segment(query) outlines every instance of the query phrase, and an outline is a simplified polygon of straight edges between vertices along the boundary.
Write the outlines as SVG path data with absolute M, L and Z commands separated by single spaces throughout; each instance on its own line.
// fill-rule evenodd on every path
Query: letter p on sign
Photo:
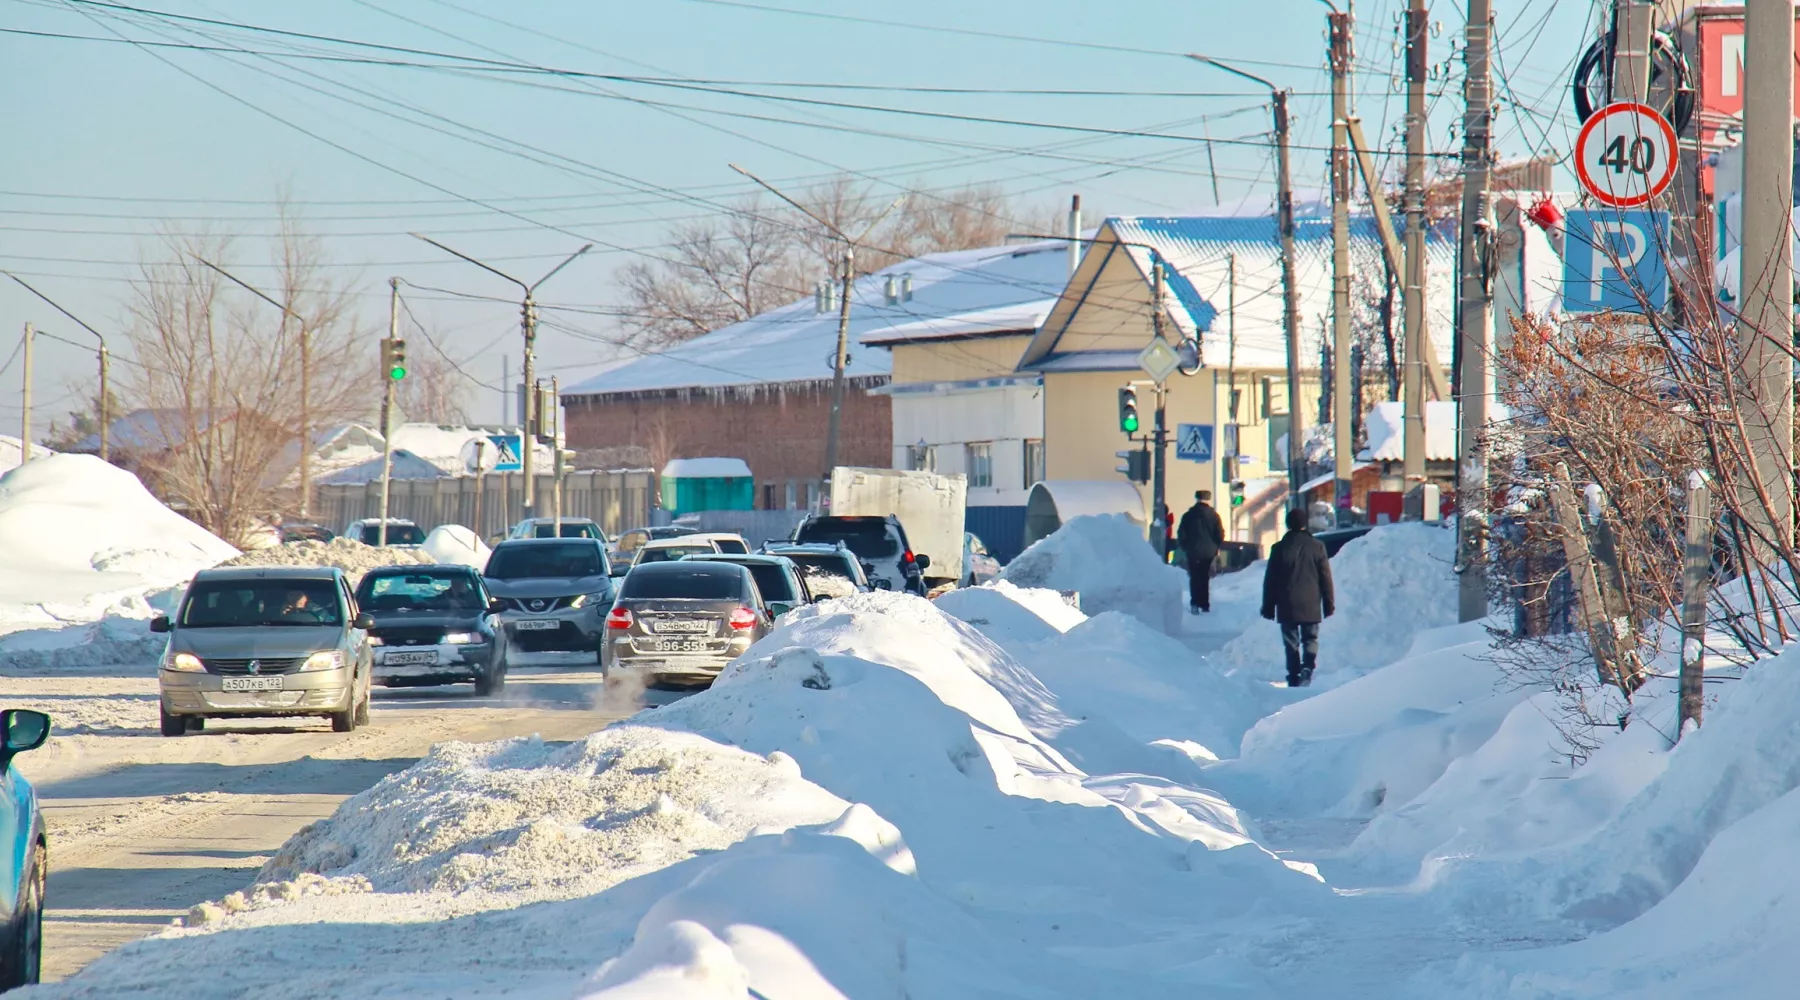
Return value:
M 1668 213 L 1638 210 L 1574 210 L 1569 213 L 1566 225 L 1562 305 L 1565 312 L 1586 313 L 1610 311 L 1637 313 L 1666 309 L 1668 277 L 1664 253 L 1667 243 Z

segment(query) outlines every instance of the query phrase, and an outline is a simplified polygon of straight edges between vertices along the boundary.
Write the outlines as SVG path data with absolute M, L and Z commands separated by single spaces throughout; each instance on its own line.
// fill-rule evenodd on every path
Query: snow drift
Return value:
M 436 560 L 422 549 L 393 546 L 371 546 L 347 537 L 339 536 L 328 542 L 305 540 L 244 553 L 222 564 L 226 566 L 308 566 L 333 567 L 343 570 L 354 588 L 368 570 L 383 566 L 431 563 Z
M 1163 563 L 1145 540 L 1142 527 L 1123 515 L 1082 515 L 1071 519 L 1053 534 L 1033 544 L 1004 568 L 999 579 L 1023 588 L 1042 588 L 1080 593 L 1081 610 L 1090 615 L 1111 611 L 1123 612 L 1166 634 L 1179 634 L 1185 602 L 1186 574 Z

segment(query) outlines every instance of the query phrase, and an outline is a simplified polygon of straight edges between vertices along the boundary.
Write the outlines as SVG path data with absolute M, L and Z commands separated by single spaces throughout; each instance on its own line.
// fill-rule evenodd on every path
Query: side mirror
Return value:
M 887 579 L 875 579 L 870 581 L 872 588 L 879 590 L 892 590 L 892 584 Z
M 786 613 L 792 610 L 797 606 L 794 602 L 777 601 L 768 603 L 768 612 L 771 619 L 777 618 Z
M 366 613 L 359 613 L 353 620 L 352 624 L 354 628 L 365 631 L 374 628 L 376 623 L 372 617 Z
M 171 631 L 172 625 L 170 618 L 165 615 L 158 615 L 150 621 L 149 628 L 152 633 L 167 633 Z
M 50 734 L 51 725 L 49 716 L 41 712 L 21 709 L 13 709 L 0 712 L 0 771 L 4 771 L 15 754 L 40 747 Z
M 489 601 L 486 609 L 489 614 L 500 614 L 508 608 L 505 602 L 496 598 Z
M 931 559 L 928 555 L 922 554 L 915 554 L 915 561 L 920 570 L 928 569 L 931 565 Z

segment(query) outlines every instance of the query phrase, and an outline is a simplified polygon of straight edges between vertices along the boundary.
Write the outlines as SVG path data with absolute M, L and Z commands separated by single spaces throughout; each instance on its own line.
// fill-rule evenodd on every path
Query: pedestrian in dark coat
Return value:
M 1210 612 L 1210 578 L 1217 555 L 1224 540 L 1224 532 L 1221 517 L 1209 504 L 1211 493 L 1201 489 L 1195 493 L 1196 502 L 1181 518 L 1177 531 L 1177 543 L 1186 556 L 1190 588 L 1190 613 Z
M 1309 685 L 1316 666 L 1320 623 L 1335 612 L 1335 598 L 1328 554 L 1324 544 L 1309 533 L 1307 513 L 1302 510 L 1290 510 L 1286 516 L 1287 534 L 1272 547 L 1265 572 L 1261 614 L 1263 618 L 1277 621 L 1281 627 L 1285 652 L 1288 684 L 1292 687 Z

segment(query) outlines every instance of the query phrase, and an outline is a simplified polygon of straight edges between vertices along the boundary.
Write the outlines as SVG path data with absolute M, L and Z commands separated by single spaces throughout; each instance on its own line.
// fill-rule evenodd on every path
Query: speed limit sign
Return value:
M 1575 147 L 1576 174 L 1585 190 L 1601 203 L 1612 207 L 1627 208 L 1644 205 L 1668 188 L 1678 166 L 1676 135 L 1668 121 L 1654 109 L 1640 103 L 1622 102 L 1609 105 L 1590 117 L 1581 129 Z

